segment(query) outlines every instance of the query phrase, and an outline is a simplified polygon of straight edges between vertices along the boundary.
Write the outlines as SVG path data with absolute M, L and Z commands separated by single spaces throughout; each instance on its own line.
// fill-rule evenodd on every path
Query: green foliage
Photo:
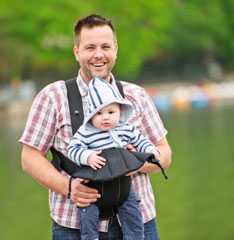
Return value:
M 171 27 L 170 33 L 172 41 L 172 45 L 175 51 L 179 51 L 183 50 L 191 53 L 196 51 L 203 52 L 205 51 L 215 53 L 218 49 L 218 41 L 226 37 L 227 32 L 227 28 L 225 22 L 224 13 L 220 7 L 220 0 L 213 0 L 211 5 L 211 2 L 197 1 L 188 1 L 177 5 L 173 11 L 174 19 L 174 23 Z
M 159 50 L 161 44 L 165 41 L 167 41 L 166 33 L 170 25 L 170 1 L 166 0 L 162 1 L 149 1 L 137 0 L 139 1 L 131 0 L 127 1 L 123 0 L 115 1 L 104 1 L 106 2 L 100 1 L 95 1 L 96 5 L 97 13 L 106 15 L 112 19 L 117 28 L 118 41 L 119 45 L 118 60 L 116 70 L 120 75 L 127 76 L 135 76 L 140 70 L 145 60 L 156 55 Z
M 44 70 L 50 68 L 66 69 L 66 65 L 73 63 L 72 52 L 73 43 L 72 36 L 73 38 L 72 32 L 73 28 L 72 24 L 77 16 L 81 16 L 82 12 L 79 7 L 79 4 L 74 1 L 40 1 L 40 4 L 33 1 L 20 1 L 12 0 L 7 2 L 1 1 L 2 6 L 0 14 L 1 16 L 0 20 L 2 28 L 1 35 L 2 42 L 0 47 L 3 54 L 0 63 L 1 66 L 8 66 L 16 71 L 16 75 L 21 75 L 20 71 L 25 67 L 26 63 L 28 68 L 35 70 Z M 83 3 L 83 10 L 89 7 L 88 3 Z
M 233 16 L 234 0 L 212 0 L 208 1 L 196 0 L 185 1 L 179 0 L 150 1 L 138 0 L 119 0 L 107 1 L 95 0 L 91 1 L 73 0 L 43 0 L 39 2 L 26 0 L 1 0 L 0 7 L 1 40 L 0 45 L 0 78 L 11 78 L 15 76 L 25 77 L 25 72 L 40 72 L 54 70 L 61 72 L 68 72 L 76 67 L 72 52 L 73 42 L 73 24 L 76 19 L 92 13 L 102 14 L 112 19 L 117 28 L 119 48 L 117 65 L 115 69 L 119 76 L 132 78 L 138 74 L 147 59 L 159 59 L 165 55 L 193 58 L 199 56 L 205 57 L 208 55 L 220 59 L 229 64 L 234 63 L 234 20 Z

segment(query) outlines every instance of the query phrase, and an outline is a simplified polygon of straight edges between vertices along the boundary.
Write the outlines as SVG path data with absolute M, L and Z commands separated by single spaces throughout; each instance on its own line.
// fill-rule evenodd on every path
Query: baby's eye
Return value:
M 97 112 L 97 115 L 101 115 L 103 113 L 101 112 Z
M 109 114 L 113 114 L 115 112 L 113 111 L 109 111 Z

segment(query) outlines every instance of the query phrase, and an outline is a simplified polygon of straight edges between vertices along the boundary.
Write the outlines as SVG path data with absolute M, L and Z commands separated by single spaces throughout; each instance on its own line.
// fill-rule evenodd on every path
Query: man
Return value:
M 49 189 L 50 209 L 53 222 L 53 240 L 67 240 L 65 239 L 80 240 L 79 229 L 79 221 L 77 211 L 77 206 L 84 207 L 94 202 L 101 196 L 96 190 L 85 186 L 82 179 L 74 179 L 71 183 L 71 190 L 70 199 L 68 198 L 69 186 L 69 176 L 63 172 L 57 171 L 51 163 L 44 157 L 52 146 L 67 157 L 67 147 L 72 136 L 70 116 L 68 105 L 66 88 L 64 81 L 58 81 L 45 87 L 36 97 L 31 108 L 25 129 L 20 140 L 23 145 L 22 152 L 22 166 L 25 171 L 41 184 Z M 82 98 L 83 107 L 85 112 L 87 108 L 87 100 L 88 84 L 91 79 L 96 76 L 104 79 L 112 84 L 117 89 L 115 79 L 111 72 L 116 60 L 118 48 L 115 30 L 111 22 L 103 17 L 96 15 L 90 15 L 76 23 L 74 30 L 75 45 L 73 51 L 80 68 L 77 78 L 77 82 Z M 166 139 L 166 131 L 155 108 L 150 98 L 142 88 L 133 84 L 122 82 L 125 98 L 132 102 L 134 109 L 133 113 L 129 120 L 129 123 L 138 126 L 142 131 L 155 145 L 159 151 L 159 158 L 163 167 L 169 167 L 171 160 L 171 151 L 168 143 Z M 132 174 L 132 180 L 134 189 L 140 201 L 140 205 L 144 224 L 145 240 L 151 240 L 158 239 L 155 217 L 154 198 L 149 178 L 148 173 L 161 171 L 157 166 L 146 162 L 145 165 L 136 173 Z M 122 239 L 121 230 L 115 217 L 109 221 L 104 221 L 100 222 L 100 240 L 111 239 L 115 240 Z

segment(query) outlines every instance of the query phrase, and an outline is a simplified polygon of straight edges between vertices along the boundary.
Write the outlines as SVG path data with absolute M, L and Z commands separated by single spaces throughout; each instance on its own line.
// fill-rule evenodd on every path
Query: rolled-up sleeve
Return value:
M 45 153 L 49 150 L 53 143 L 54 136 L 56 131 L 56 119 L 55 108 L 52 100 L 45 88 L 40 92 L 38 94 L 35 98 L 33 102 L 27 119 L 25 128 L 21 137 L 19 140 L 20 143 L 28 145 L 37 149 Z
M 126 98 L 133 104 L 133 106 L 134 110 L 130 120 L 130 124 L 133 124 L 140 128 L 140 129 L 145 136 L 149 138 L 152 143 L 155 144 L 166 136 L 167 132 L 152 99 L 145 90 L 145 89 L 139 86 L 132 84 L 124 84 L 124 81 L 123 83 Z
M 142 129 L 147 135 L 152 142 L 155 143 L 159 141 L 166 136 L 167 132 L 156 108 L 151 97 L 146 93 L 144 89 L 142 89 L 141 98 L 141 106 L 143 111 L 142 112 Z

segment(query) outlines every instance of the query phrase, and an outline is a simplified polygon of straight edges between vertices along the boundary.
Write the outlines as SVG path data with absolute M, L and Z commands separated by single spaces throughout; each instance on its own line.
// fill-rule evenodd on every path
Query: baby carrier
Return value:
M 101 156 L 109 160 L 106 165 L 97 171 L 87 166 L 83 166 L 81 172 L 81 168 L 76 164 L 59 152 L 52 148 L 51 151 L 53 157 L 52 162 L 55 167 L 60 171 L 62 170 L 68 173 L 73 178 L 79 177 L 80 178 L 91 180 L 87 185 L 91 187 L 96 188 L 101 195 L 101 198 L 96 203 L 100 210 L 100 218 L 107 218 L 112 216 L 116 213 L 118 208 L 127 198 L 130 190 L 131 180 L 129 176 L 126 176 L 127 173 L 138 169 L 147 161 L 157 164 L 160 167 L 165 178 L 167 177 L 158 160 L 155 159 L 153 154 L 149 154 L 136 152 L 130 152 L 127 150 L 120 148 L 113 148 L 102 150 Z M 71 119 L 72 129 L 73 135 L 83 122 L 84 116 L 81 96 L 75 79 L 70 79 L 65 82 L 67 89 L 67 93 Z M 116 83 L 120 93 L 124 97 L 123 89 L 120 82 L 116 81 Z

